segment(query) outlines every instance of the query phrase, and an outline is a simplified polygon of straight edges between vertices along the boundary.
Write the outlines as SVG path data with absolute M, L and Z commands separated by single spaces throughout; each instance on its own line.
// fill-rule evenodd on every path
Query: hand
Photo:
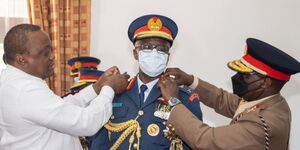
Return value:
M 164 76 L 175 76 L 174 80 L 180 85 L 188 85 L 188 86 L 192 84 L 194 79 L 193 75 L 190 75 L 184 72 L 178 68 L 167 68 L 165 72 Z
M 128 79 L 131 77 L 127 74 L 123 74 L 117 73 L 118 74 L 114 74 L 106 78 L 108 79 L 104 82 L 104 86 L 105 85 L 112 87 L 115 92 L 116 93 L 118 94 L 123 92 L 124 90 L 125 92 L 126 86 L 127 88 L 129 81 L 128 83 Z
M 165 77 L 164 79 L 159 81 L 158 83 L 158 87 L 162 88 L 161 89 L 162 95 L 164 99 L 165 100 L 167 101 L 172 97 L 178 98 L 179 88 L 177 84 L 173 78 L 169 77 Z
M 97 82 L 93 84 L 93 87 L 96 93 L 99 94 L 101 89 L 104 85 L 107 85 L 113 88 L 115 92 L 118 91 L 120 91 L 124 84 L 127 84 L 128 81 L 127 80 L 129 77 L 129 75 L 121 75 L 118 68 L 115 66 L 113 66 L 105 71 L 103 75 L 101 76 Z M 120 83 L 120 88 L 117 89 L 115 83 L 116 85 L 119 81 Z M 124 83 L 124 80 L 126 80 L 126 83 Z M 116 78 L 118 79 L 115 79 Z

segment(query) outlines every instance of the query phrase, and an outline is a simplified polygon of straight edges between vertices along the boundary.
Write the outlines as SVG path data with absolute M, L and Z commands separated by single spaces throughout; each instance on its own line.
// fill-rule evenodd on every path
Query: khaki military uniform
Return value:
M 227 117 L 233 118 L 229 126 L 211 127 L 199 120 L 187 109 L 186 109 L 184 105 L 180 104 L 174 107 L 167 123 L 171 125 L 175 129 L 175 133 L 193 149 L 198 150 L 265 150 L 267 145 L 269 150 L 286 150 L 288 146 L 291 118 L 290 108 L 284 98 L 279 93 L 269 98 L 250 108 L 248 108 L 234 117 L 234 115 L 239 105 L 241 98 L 233 94 L 227 92 L 199 79 L 199 83 L 195 90 L 199 95 L 201 103 L 202 102 L 208 106 L 215 109 L 216 112 Z

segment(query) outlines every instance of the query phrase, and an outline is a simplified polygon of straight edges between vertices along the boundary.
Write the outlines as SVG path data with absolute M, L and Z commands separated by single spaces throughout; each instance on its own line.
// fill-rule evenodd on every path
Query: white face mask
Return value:
M 166 69 L 168 58 L 168 54 L 162 52 L 158 52 L 156 49 L 150 50 L 152 49 L 144 49 L 139 51 L 139 65 L 141 70 L 146 74 L 151 77 L 155 77 L 159 75 Z

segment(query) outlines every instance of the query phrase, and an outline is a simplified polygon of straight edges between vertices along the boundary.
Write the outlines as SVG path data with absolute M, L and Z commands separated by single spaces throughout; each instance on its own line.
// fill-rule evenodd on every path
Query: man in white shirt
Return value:
M 51 42 L 48 35 L 37 26 L 28 24 L 22 24 L 14 27 L 8 32 L 4 40 L 5 59 L 7 63 L 7 68 L 2 71 L 0 78 L 0 150 L 16 150 L 20 149 L 41 150 L 82 150 L 78 136 L 89 136 L 95 134 L 109 119 L 112 113 L 112 101 L 115 93 L 123 92 L 127 86 L 129 76 L 120 74 L 117 67 L 113 67 L 107 70 L 101 78 L 94 84 L 85 88 L 77 94 L 68 96 L 62 99 L 51 91 L 44 80 L 53 74 L 54 66 L 54 56 L 51 51 Z

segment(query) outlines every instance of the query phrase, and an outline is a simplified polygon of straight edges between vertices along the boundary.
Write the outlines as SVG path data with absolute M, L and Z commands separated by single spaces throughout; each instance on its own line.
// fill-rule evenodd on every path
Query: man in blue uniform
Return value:
M 133 43 L 135 47 L 133 51 L 134 57 L 139 63 L 139 73 L 131 81 L 126 91 L 121 94 L 115 96 L 113 103 L 113 114 L 110 120 L 95 136 L 91 138 L 90 149 L 95 150 L 119 149 L 123 150 L 128 149 L 154 150 L 173 149 L 191 149 L 178 138 L 169 138 L 165 137 L 164 131 L 167 128 L 163 119 L 154 116 L 160 116 L 163 114 L 167 114 L 170 110 L 170 105 L 165 103 L 162 97 L 161 91 L 157 84 L 159 80 L 164 80 L 162 75 L 167 65 L 170 55 L 169 50 L 178 31 L 176 23 L 174 21 L 167 17 L 159 15 L 147 15 L 138 18 L 131 23 L 128 30 L 128 34 L 129 38 Z M 198 96 L 193 90 L 188 87 L 182 87 L 178 94 L 178 96 L 182 99 L 182 103 L 199 119 L 202 120 L 202 116 Z

